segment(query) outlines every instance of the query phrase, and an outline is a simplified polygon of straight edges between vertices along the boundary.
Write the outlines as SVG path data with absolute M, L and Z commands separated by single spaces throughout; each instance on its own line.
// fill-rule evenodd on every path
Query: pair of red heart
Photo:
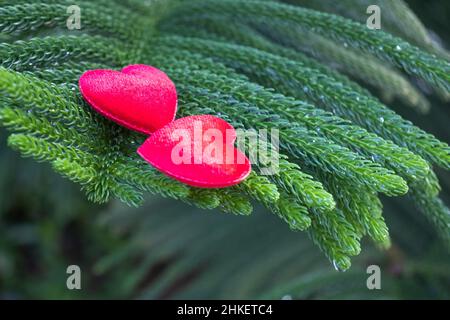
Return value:
M 201 115 L 182 118 L 174 121 L 177 109 L 177 95 L 175 85 L 165 73 L 153 67 L 142 65 L 132 65 L 125 68 L 120 72 L 112 70 L 91 70 L 84 73 L 79 80 L 80 91 L 85 99 L 97 112 L 121 125 L 139 132 L 152 135 L 137 150 L 140 156 L 163 173 L 189 185 L 207 188 L 217 188 L 230 186 L 241 182 L 249 175 L 251 168 L 249 160 L 237 149 L 233 145 L 237 136 L 234 129 L 230 124 L 219 118 L 208 115 Z

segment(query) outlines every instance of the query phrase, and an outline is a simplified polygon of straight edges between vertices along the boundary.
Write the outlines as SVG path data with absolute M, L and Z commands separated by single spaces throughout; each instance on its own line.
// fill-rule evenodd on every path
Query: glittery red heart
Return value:
M 86 100 L 97 112 L 121 125 L 133 130 L 148 134 L 153 132 L 174 120 L 177 108 L 177 95 L 175 85 L 165 73 L 153 67 L 144 65 L 132 65 L 123 69 L 121 72 L 112 70 L 91 70 L 84 73 L 79 80 L 79 85 L 81 93 Z
M 244 180 L 251 171 L 251 166 L 247 157 L 233 145 L 236 139 L 236 132 L 230 124 L 219 118 L 208 115 L 197 115 L 179 119 L 167 125 L 153 133 L 138 150 L 139 155 L 156 168 L 167 175 L 191 186 L 207 188 L 219 188 L 234 185 Z

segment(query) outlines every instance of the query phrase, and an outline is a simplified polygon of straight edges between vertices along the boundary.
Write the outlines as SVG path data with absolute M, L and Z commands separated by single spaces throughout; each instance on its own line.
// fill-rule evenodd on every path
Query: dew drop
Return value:
M 282 300 L 293 300 L 292 296 L 288 294 L 284 295 L 281 299 Z
M 340 272 L 345 272 L 346 270 L 346 268 L 339 265 L 339 263 L 335 260 L 333 260 L 333 266 L 335 269 L 336 270 Z
M 384 123 L 384 117 L 380 117 L 379 120 L 381 123 Z
M 398 44 L 395 48 L 396 51 L 401 51 L 402 49 Z
M 337 260 L 333 260 L 332 262 L 333 264 L 333 268 L 334 266 L 335 270 L 340 271 L 340 269 L 336 261 Z

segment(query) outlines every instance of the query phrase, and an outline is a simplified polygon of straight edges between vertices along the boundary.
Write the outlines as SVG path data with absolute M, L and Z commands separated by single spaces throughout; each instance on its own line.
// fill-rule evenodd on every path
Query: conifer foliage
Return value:
M 305 231 L 339 270 L 349 269 L 351 257 L 359 254 L 361 237 L 367 235 L 382 248 L 390 245 L 387 225 L 383 219 L 380 195 L 399 196 L 407 194 L 434 225 L 444 241 L 450 245 L 450 211 L 438 197 L 440 185 L 432 168 L 450 169 L 450 147 L 394 112 L 387 104 L 396 98 L 424 113 L 431 106 L 415 83 L 420 81 L 442 99 L 448 99 L 450 92 L 450 65 L 446 51 L 427 38 L 422 25 L 405 4 L 390 11 L 386 29 L 371 30 L 352 15 L 351 5 L 366 2 L 358 0 L 344 2 L 350 9 L 348 18 L 326 1 L 215 0 L 94 1 L 80 0 L 81 30 L 67 30 L 69 0 L 35 1 L 0 1 L 0 122 L 9 132 L 8 145 L 25 156 L 51 163 L 55 171 L 80 185 L 92 201 L 102 203 L 115 197 L 132 206 L 140 206 L 146 193 L 155 193 L 206 209 L 219 208 L 226 212 L 248 216 L 252 210 L 252 202 L 259 202 L 286 222 L 291 229 Z M 165 71 L 176 84 L 179 97 L 179 115 L 212 114 L 229 121 L 235 128 L 256 129 L 278 129 L 280 134 L 279 169 L 275 175 L 263 176 L 256 163 L 253 172 L 242 184 L 231 188 L 206 190 L 189 187 L 167 177 L 145 163 L 135 152 L 145 137 L 114 124 L 98 115 L 83 100 L 76 85 L 83 71 L 100 68 L 119 69 L 133 63 L 153 65 Z M 391 5 L 391 1 L 379 1 L 381 7 Z M 423 32 L 415 34 L 409 31 L 417 27 Z

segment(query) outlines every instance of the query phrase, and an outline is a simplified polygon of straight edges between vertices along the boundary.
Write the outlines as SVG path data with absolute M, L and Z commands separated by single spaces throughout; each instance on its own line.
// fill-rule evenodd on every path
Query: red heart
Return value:
M 82 95 L 87 101 L 97 112 L 123 126 L 146 134 L 150 134 L 160 128 L 174 120 L 177 108 L 177 95 L 175 85 L 165 73 L 153 67 L 144 65 L 132 65 L 123 69 L 121 72 L 112 70 L 91 70 L 84 73 L 79 80 L 79 85 Z
M 197 115 L 179 119 L 163 127 L 151 135 L 137 151 L 139 155 L 152 165 L 167 175 L 191 186 L 207 188 L 219 188 L 234 185 L 244 180 L 249 174 L 251 170 L 250 162 L 244 154 L 233 146 L 236 136 L 234 128 L 224 120 L 210 115 Z

